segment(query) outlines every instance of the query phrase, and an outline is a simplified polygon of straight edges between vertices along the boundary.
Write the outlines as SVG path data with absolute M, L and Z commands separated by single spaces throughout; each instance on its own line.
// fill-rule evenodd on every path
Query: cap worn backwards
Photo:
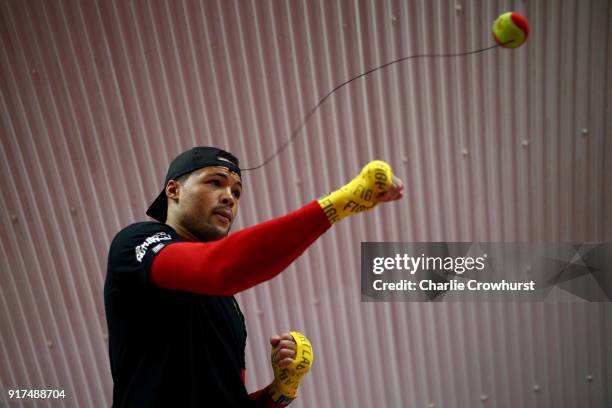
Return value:
M 184 152 L 177 156 L 170 164 L 165 180 L 163 189 L 147 210 L 146 214 L 162 223 L 166 222 L 167 214 L 167 198 L 165 190 L 168 181 L 176 179 L 183 175 L 204 167 L 215 166 L 225 167 L 241 176 L 238 158 L 230 153 L 218 148 L 203 146 L 205 147 L 195 147 Z

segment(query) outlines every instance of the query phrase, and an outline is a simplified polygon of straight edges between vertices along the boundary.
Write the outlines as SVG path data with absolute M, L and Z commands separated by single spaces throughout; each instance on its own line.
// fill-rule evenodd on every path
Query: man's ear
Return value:
M 169 180 L 166 186 L 165 190 L 168 200 L 173 200 L 178 201 L 180 189 L 180 183 L 179 183 L 175 180 Z

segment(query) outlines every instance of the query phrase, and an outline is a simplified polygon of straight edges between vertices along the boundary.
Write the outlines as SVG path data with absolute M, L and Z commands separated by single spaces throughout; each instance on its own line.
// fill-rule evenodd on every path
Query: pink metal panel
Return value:
M 125 224 L 145 219 L 144 210 L 158 192 L 170 159 L 192 145 L 217 145 L 236 153 L 245 167 L 256 166 L 281 146 L 310 110 L 335 86 L 378 65 L 409 55 L 470 51 L 491 45 L 490 27 L 497 14 L 513 8 L 529 17 L 532 32 L 526 45 L 513 51 L 499 49 L 460 58 L 420 58 L 393 65 L 341 88 L 322 105 L 290 147 L 263 169 L 245 174 L 245 192 L 235 230 L 293 210 L 351 179 L 369 159 L 386 159 L 407 184 L 406 200 L 337 224 L 279 277 L 237 296 L 248 318 L 247 387 L 253 390 L 270 382 L 268 336 L 293 328 L 310 336 L 317 355 L 312 373 L 306 378 L 296 407 L 471 407 L 479 404 L 501 407 L 602 407 L 611 405 L 610 305 L 571 303 L 546 304 L 368 303 L 360 302 L 359 253 L 360 241 L 599 241 L 612 239 L 612 103 L 612 7 L 604 0 L 554 2 L 449 1 L 123 1 L 0 1 L 0 203 L 0 406 L 27 406 L 27 402 L 8 401 L 7 388 L 65 388 L 65 401 L 36 401 L 41 406 L 91 407 L 110 406 L 111 392 L 102 292 L 108 246 L 113 235 Z

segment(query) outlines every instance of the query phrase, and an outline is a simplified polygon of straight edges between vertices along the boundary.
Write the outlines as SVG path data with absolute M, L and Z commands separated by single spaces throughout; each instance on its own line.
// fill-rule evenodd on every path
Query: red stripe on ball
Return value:
M 529 32 L 529 26 L 528 22 L 526 18 L 520 14 L 516 12 L 511 13 L 511 18 L 514 24 L 518 27 L 524 32 L 525 36 L 525 40 L 527 39 Z

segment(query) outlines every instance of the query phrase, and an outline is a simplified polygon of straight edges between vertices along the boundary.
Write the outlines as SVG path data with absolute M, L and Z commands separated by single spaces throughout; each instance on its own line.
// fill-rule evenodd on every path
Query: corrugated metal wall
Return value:
M 360 303 L 359 250 L 360 241 L 461 241 L 612 240 L 612 6 L 607 0 L 527 1 L 85 1 L 1 0 L 0 5 L 0 255 L 0 406 L 109 407 L 111 391 L 102 291 L 108 245 L 120 227 L 145 218 L 144 211 L 159 190 L 170 159 L 192 145 L 216 145 L 234 152 L 245 166 L 257 165 L 285 141 L 307 112 L 333 87 L 380 64 L 408 55 L 470 51 L 492 45 L 490 27 L 496 16 L 510 9 L 527 15 L 532 29 L 527 45 L 513 51 L 499 49 L 460 58 L 421 58 L 393 65 L 343 87 L 323 104 L 294 143 L 264 169 L 248 173 L 237 228 L 251 225 L 298 207 L 351 179 L 370 158 L 388 160 L 407 184 L 405 200 L 338 224 L 280 277 L 239 295 L 249 329 L 247 386 L 253 390 L 271 380 L 267 341 L 271 334 L 292 328 L 306 332 L 315 346 L 316 362 L 294 407 L 612 407 L 612 310 L 609 304 L 563 303 L 554 304 Z M 66 389 L 64 401 L 9 401 L 6 390 L 16 387 Z

